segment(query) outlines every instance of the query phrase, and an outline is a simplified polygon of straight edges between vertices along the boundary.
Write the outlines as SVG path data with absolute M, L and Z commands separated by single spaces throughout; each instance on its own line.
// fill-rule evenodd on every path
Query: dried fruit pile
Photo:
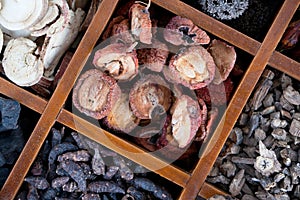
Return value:
M 92 63 L 88 63 L 88 69 L 80 77 L 73 91 L 73 104 L 80 111 L 91 117 L 102 121 L 105 126 L 114 131 L 126 133 L 136 138 L 137 142 L 153 152 L 164 147 L 169 152 L 184 152 L 191 144 L 194 139 L 201 141 L 205 139 L 217 112 L 217 106 L 226 104 L 233 88 L 233 84 L 229 77 L 230 72 L 235 67 L 236 53 L 233 47 L 217 39 L 211 40 L 207 33 L 195 25 L 191 20 L 178 16 L 173 16 L 168 23 L 164 24 L 164 28 L 158 28 L 159 21 L 150 17 L 149 4 L 145 5 L 139 2 L 130 2 L 116 12 L 124 14 L 113 18 L 101 38 L 105 41 L 97 46 L 92 56 Z M 207 113 L 211 109 L 212 115 Z
M 79 32 L 85 31 L 89 23 L 97 8 L 99 1 L 95 0 L 89 2 L 86 0 L 82 1 L 72 0 L 34 0 L 31 5 L 26 1 L 16 1 L 0 0 L 1 7 L 0 12 L 0 27 L 2 31 L 0 31 L 0 50 L 4 46 L 2 65 L 2 71 L 11 81 L 20 86 L 30 87 L 43 97 L 48 97 L 55 87 L 66 68 L 68 63 L 72 56 L 71 46 L 77 37 Z M 87 10 L 90 4 L 89 12 L 86 13 L 83 9 Z M 15 14 L 17 9 L 18 15 Z M 69 50 L 71 52 L 65 53 Z M 63 58 L 62 62 L 59 61 Z
M 287 75 L 274 70 L 265 70 L 256 88 L 254 93 L 241 114 L 214 166 L 211 171 L 207 179 L 209 183 L 217 184 L 233 196 L 239 199 L 300 199 L 300 159 L 299 155 L 300 151 L 299 139 L 300 135 L 300 100 L 299 81 L 293 80 Z
M 89 139 L 82 136 L 75 132 L 65 135 L 64 128 L 60 131 L 53 128 L 51 136 L 44 144 L 32 166 L 29 173 L 24 180 L 25 181 L 16 199 L 43 199 L 47 200 L 58 199 L 75 199 L 90 200 L 111 199 L 115 200 L 124 199 L 157 199 L 170 200 L 174 198 L 162 187 L 147 178 L 148 174 L 146 169 L 124 158 Z

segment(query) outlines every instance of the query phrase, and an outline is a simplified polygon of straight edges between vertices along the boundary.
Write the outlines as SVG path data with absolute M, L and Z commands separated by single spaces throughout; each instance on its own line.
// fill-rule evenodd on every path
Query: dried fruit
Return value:
M 296 20 L 298 21 L 295 21 L 290 24 L 289 25 L 281 41 L 282 47 L 284 49 L 289 49 L 295 47 L 298 42 L 300 38 L 300 20 Z
M 236 58 L 236 53 L 234 47 L 227 44 L 226 43 L 219 40 L 214 39 L 211 43 L 208 49 L 208 51 L 212 56 L 216 65 L 216 69 L 215 76 L 213 82 L 213 83 L 218 84 L 219 84 L 226 80 L 228 77 L 235 64 Z
M 183 45 L 187 46 L 189 45 L 208 44 L 210 41 L 210 39 L 206 32 L 201 29 L 195 25 L 194 24 L 190 19 L 184 18 L 180 16 L 174 16 L 167 25 L 165 30 L 164 31 L 164 36 L 165 40 L 175 45 Z
M 147 75 L 138 81 L 137 81 L 131 90 L 129 96 L 129 100 L 131 108 L 133 112 L 138 118 L 143 119 L 152 119 L 150 117 L 158 113 L 153 113 L 153 111 L 160 112 L 157 114 L 164 114 L 169 108 L 171 104 L 171 91 L 168 85 L 160 76 L 156 75 Z
M 74 89 L 72 100 L 76 108 L 87 115 L 97 119 L 100 119 L 106 116 L 111 110 L 115 102 L 119 97 L 121 91 L 119 87 L 114 79 L 106 75 L 100 71 L 95 69 L 87 71 L 81 75 Z
M 172 134 L 174 138 L 178 143 L 179 148 L 183 148 L 187 146 L 192 140 L 196 134 L 197 131 L 200 126 L 201 122 L 201 111 L 198 102 L 194 100 L 190 97 L 186 95 L 183 95 L 177 99 L 176 100 L 175 104 L 173 105 L 171 109 L 172 119 Z
M 135 50 L 132 50 L 131 47 L 126 44 L 120 43 L 114 43 L 116 44 L 111 44 L 103 48 L 96 51 L 93 59 L 93 63 L 95 67 L 108 74 L 117 80 L 126 81 L 130 80 L 136 76 L 138 72 L 138 62 Z
M 182 50 L 180 53 L 172 57 L 170 61 L 169 68 L 171 74 L 174 81 L 192 89 L 192 90 L 201 88 L 207 86 L 213 80 L 215 73 L 216 66 L 212 57 L 207 51 L 207 50 L 200 46 L 192 46 Z
M 149 3 L 146 7 L 138 3 L 135 3 L 131 6 L 129 11 L 131 20 L 131 29 L 132 33 L 136 39 L 138 39 L 140 42 L 148 44 L 151 44 L 152 36 L 152 25 L 150 17 L 150 14 L 148 10 L 150 6 L 151 1 L 149 1 Z
M 88 191 L 96 193 L 118 193 L 125 194 L 125 191 L 115 183 L 108 181 L 95 181 L 88 184 Z

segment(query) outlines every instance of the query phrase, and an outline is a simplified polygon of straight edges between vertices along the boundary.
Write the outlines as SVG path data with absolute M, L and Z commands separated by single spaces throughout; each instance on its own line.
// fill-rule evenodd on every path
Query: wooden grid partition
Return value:
M 224 194 L 222 191 L 212 185 L 204 182 L 228 136 L 253 90 L 263 71 L 268 64 L 271 67 L 287 74 L 300 81 L 300 63 L 297 62 L 283 55 L 275 50 L 283 34 L 300 4 L 300 0 L 285 0 L 282 5 L 279 11 L 262 43 L 261 43 L 218 21 L 182 2 L 178 0 L 152 0 L 153 3 L 173 13 L 190 19 L 197 25 L 207 31 L 211 34 L 252 55 L 253 59 L 238 87 L 213 135 L 204 148 L 195 168 L 189 173 L 166 163 L 158 158 L 146 153 L 144 150 L 96 126 L 76 115 L 64 109 L 64 105 L 81 71 L 100 36 L 110 19 L 119 1 L 120 0 L 103 0 L 99 8 L 72 59 L 65 73 L 49 101 L 43 99 L 21 88 L 0 77 L 0 93 L 18 101 L 25 106 L 41 114 L 41 116 L 8 178 L 0 192 L 0 199 L 13 199 L 21 186 L 28 171 L 50 131 L 52 126 L 57 122 L 62 124 L 94 140 L 137 163 L 149 169 L 183 188 L 179 198 L 184 200 L 189 199 L 195 199 L 198 195 L 204 198 L 208 198 L 215 194 Z M 99 137 L 100 133 L 107 137 Z M 157 166 L 162 166 L 157 170 Z

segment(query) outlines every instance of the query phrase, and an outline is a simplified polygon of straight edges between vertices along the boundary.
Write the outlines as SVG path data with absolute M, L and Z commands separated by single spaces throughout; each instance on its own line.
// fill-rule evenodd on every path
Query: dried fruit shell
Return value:
M 73 96 L 73 103 L 76 108 L 87 115 L 97 119 L 100 119 L 106 116 L 111 111 L 112 107 L 117 99 L 119 98 L 121 91 L 115 80 L 113 78 L 106 75 L 97 69 L 87 70 L 84 74 L 82 74 L 77 83 L 74 89 Z

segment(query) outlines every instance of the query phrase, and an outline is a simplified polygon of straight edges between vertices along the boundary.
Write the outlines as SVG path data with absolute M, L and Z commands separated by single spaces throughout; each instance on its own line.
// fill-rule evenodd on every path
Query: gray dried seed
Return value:
M 247 158 L 243 157 L 233 156 L 231 159 L 232 162 L 235 163 L 245 164 L 249 164 L 251 165 L 255 163 L 255 159 L 253 158 Z
M 270 148 L 273 144 L 275 140 L 273 136 L 269 135 L 263 142 L 267 148 Z
M 283 108 L 288 111 L 290 111 L 294 110 L 294 106 L 282 95 L 280 98 L 280 103 L 278 104 L 282 107 L 281 110 Z M 278 110 L 280 110 L 279 108 Z
M 282 157 L 283 158 L 290 158 L 292 161 L 296 162 L 297 160 L 297 152 L 290 148 L 286 148 L 280 151 L 281 158 Z
M 281 111 L 280 109 L 281 116 L 290 120 L 291 119 L 292 119 L 291 113 L 283 109 Z
M 276 174 L 274 178 L 274 182 L 278 183 L 279 182 L 286 177 L 285 176 L 283 173 L 279 173 L 277 174 Z
M 62 187 L 63 191 L 70 192 L 70 193 L 75 191 L 78 190 L 78 187 L 76 182 L 72 181 L 70 182 L 69 182 L 63 185 Z
M 263 114 L 261 115 L 267 115 L 272 113 L 275 112 L 276 108 L 275 110 L 275 106 L 270 106 L 268 107 L 267 107 L 259 113 Z
M 273 94 L 271 93 L 267 94 L 268 95 L 264 98 L 263 102 L 263 106 L 266 107 L 272 106 L 274 102 Z
M 229 140 L 230 138 L 236 145 L 240 145 L 242 143 L 243 139 L 243 133 L 241 129 L 237 127 L 233 128 L 229 136 Z
M 221 165 L 220 168 L 221 172 L 227 176 L 225 177 L 231 177 L 235 175 L 236 169 L 237 169 L 235 164 L 228 160 L 228 161 Z M 214 175 L 217 176 L 217 175 L 218 174 Z
M 277 128 L 273 130 L 271 134 L 275 139 L 280 140 L 284 140 L 282 141 L 286 140 L 287 135 L 287 131 L 286 133 L 285 129 L 279 128 Z
M 125 191 L 115 183 L 114 182 L 104 181 L 95 181 L 88 184 L 88 191 L 95 193 L 118 193 L 125 194 Z
M 257 198 L 252 195 L 247 194 L 243 195 L 243 196 L 241 200 L 259 200 Z
M 247 183 L 247 179 L 242 189 L 242 192 L 247 195 L 254 197 L 254 193 L 253 192 Z
M 60 143 L 62 144 L 58 144 L 52 148 L 49 154 L 48 159 L 49 164 L 53 164 L 56 160 L 57 156 L 68 151 L 74 151 L 78 149 L 78 147 L 70 143 Z
M 290 200 L 290 198 L 288 194 L 275 194 L 275 198 L 278 200 Z
M 295 119 L 293 119 L 289 130 L 289 133 L 293 135 L 293 136 L 300 137 L 300 121 L 299 121 Z
M 295 166 L 295 164 L 290 167 L 290 175 L 292 179 L 292 183 L 294 184 L 298 184 L 299 183 L 300 171 L 300 163 L 297 163 Z
M 243 168 L 242 170 L 239 171 L 235 176 L 229 186 L 229 192 L 233 195 L 231 196 L 236 196 L 240 194 L 242 188 L 245 182 L 244 173 L 245 172 Z
M 274 112 L 270 114 L 270 121 L 272 121 L 274 119 L 280 119 L 281 115 L 279 111 L 278 112 Z
M 252 158 L 256 158 L 257 154 L 256 151 L 256 147 L 244 147 L 243 150 L 247 155 L 248 157 Z
M 294 195 L 296 198 L 300 198 L 300 185 L 296 185 L 294 191 Z
M 228 184 L 230 183 L 230 179 L 227 178 L 223 175 L 219 175 L 215 177 L 208 177 L 207 180 L 208 182 L 213 183 L 217 183 Z
M 292 185 L 290 177 L 287 177 L 287 175 L 281 183 L 280 186 L 280 190 L 284 192 L 288 192 L 292 191 L 293 187 L 293 185 Z
M 276 200 L 276 198 L 271 194 L 265 191 L 259 191 L 255 192 L 256 197 L 260 200 Z
M 281 85 L 282 89 L 284 89 L 290 85 L 292 85 L 292 80 L 289 76 L 284 73 L 283 73 L 280 79 L 281 81 Z
M 86 150 L 80 150 L 72 152 L 67 152 L 63 154 L 59 155 L 57 160 L 60 162 L 67 160 L 71 160 L 77 162 L 82 162 L 80 161 L 84 162 L 89 161 L 91 156 L 90 155 L 88 151 Z
M 297 120 L 300 121 L 300 113 L 296 112 L 294 114 L 293 112 L 292 118 Z
M 215 166 L 213 166 L 210 171 L 208 175 L 209 176 L 217 176 L 219 173 L 219 168 Z
M 28 177 L 27 177 L 23 180 L 26 182 L 27 182 L 34 187 L 38 189 L 39 189 L 43 190 L 48 188 L 50 186 L 47 180 L 46 179 L 46 178 L 39 176 L 30 176 Z
M 266 138 L 266 134 L 261 128 L 257 128 L 254 133 L 254 138 L 257 140 L 264 140 Z
M 284 98 L 290 103 L 294 105 L 300 105 L 300 96 L 299 92 L 294 89 L 290 84 L 288 87 L 284 89 L 283 94 Z
M 62 177 L 58 177 L 52 180 L 51 185 L 53 188 L 57 188 L 61 187 L 68 182 L 70 178 L 68 176 L 64 176 Z
M 271 122 L 271 126 L 273 129 L 280 128 L 285 128 L 288 124 L 286 120 L 281 120 L 277 118 L 273 119 Z
M 248 119 L 248 114 L 246 113 L 242 113 L 239 118 L 238 123 L 240 126 L 244 126 L 247 125 Z
M 259 114 L 252 114 L 249 121 L 249 131 L 248 136 L 250 137 L 255 129 L 257 129 L 259 125 Z

